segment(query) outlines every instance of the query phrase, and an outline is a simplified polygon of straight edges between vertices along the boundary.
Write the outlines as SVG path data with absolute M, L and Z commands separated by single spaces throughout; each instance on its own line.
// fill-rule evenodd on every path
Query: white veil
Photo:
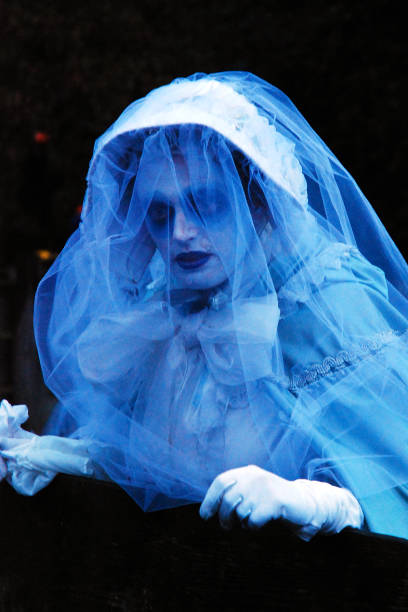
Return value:
M 408 477 L 406 440 L 408 359 L 406 346 L 408 274 L 406 264 L 356 183 L 283 93 L 249 73 L 239 73 L 197 74 L 160 88 L 130 106 L 96 144 L 90 166 L 82 222 L 38 288 L 35 310 L 36 337 L 46 383 L 60 400 L 59 411 L 51 423 L 51 432 L 97 439 L 111 450 L 94 456 L 109 476 L 127 490 L 144 509 L 155 509 L 201 500 L 214 476 L 227 469 L 253 463 L 289 479 L 307 477 L 348 486 L 362 504 L 370 527 L 385 532 L 395 529 L 396 518 L 383 519 L 379 507 L 388 501 L 400 517 L 401 530 L 408 534 L 404 487 Z

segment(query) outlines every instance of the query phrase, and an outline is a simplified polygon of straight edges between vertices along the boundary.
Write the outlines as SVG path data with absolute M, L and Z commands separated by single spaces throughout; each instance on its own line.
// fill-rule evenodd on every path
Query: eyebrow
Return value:
M 151 204 L 165 204 L 169 206 L 173 205 L 174 201 L 174 196 L 170 197 L 166 192 L 159 191 L 155 191 L 151 200 Z M 182 200 L 186 200 L 189 201 L 194 200 L 191 190 L 189 188 L 180 194 Z
M 170 198 L 166 192 L 159 191 L 155 191 L 153 196 L 151 202 L 160 203 L 167 203 L 171 202 L 173 198 Z M 178 193 L 181 195 L 182 200 L 195 201 L 192 190 L 188 187 L 183 191 Z M 225 193 L 218 187 L 209 190 L 210 195 L 216 196 L 225 197 Z M 207 188 L 203 187 L 195 190 L 195 194 L 198 198 L 207 196 L 208 192 Z

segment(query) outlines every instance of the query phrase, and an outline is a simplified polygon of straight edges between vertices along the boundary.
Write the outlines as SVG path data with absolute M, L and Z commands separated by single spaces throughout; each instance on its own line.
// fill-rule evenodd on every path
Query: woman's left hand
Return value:
M 250 528 L 260 528 L 271 520 L 283 518 L 298 525 L 304 525 L 310 520 L 313 514 L 314 506 L 306 496 L 297 490 L 296 481 L 289 481 L 254 465 L 247 466 L 227 471 L 217 476 L 209 488 L 200 508 L 200 514 L 202 518 L 207 519 L 218 513 L 221 526 L 226 529 L 231 528 L 237 517 L 246 526 Z
M 201 518 L 208 519 L 218 513 L 221 526 L 229 530 L 238 517 L 243 526 L 253 529 L 260 528 L 271 520 L 284 519 L 297 527 L 296 532 L 299 537 L 308 541 L 318 532 L 337 533 L 347 526 L 360 528 L 364 518 L 360 505 L 350 491 L 324 482 L 298 479 L 293 481 L 289 481 L 254 465 L 251 465 L 227 471 L 217 476 L 209 488 L 200 508 Z

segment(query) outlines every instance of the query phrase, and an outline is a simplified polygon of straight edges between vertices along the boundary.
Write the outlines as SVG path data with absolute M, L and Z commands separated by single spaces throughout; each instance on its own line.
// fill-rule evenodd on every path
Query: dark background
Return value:
M 404 254 L 408 256 L 408 215 L 406 197 L 407 126 L 402 122 L 407 105 L 406 21 L 401 0 L 325 1 L 296 2 L 281 0 L 190 0 L 182 3 L 169 0 L 0 0 L 0 149 L 2 157 L 0 177 L 0 396 L 29 404 L 32 416 L 30 427 L 40 430 L 54 401 L 43 387 L 31 329 L 33 298 L 36 283 L 75 226 L 85 187 L 85 177 L 94 142 L 128 103 L 172 79 L 198 71 L 249 70 L 284 90 L 357 180 Z M 1 501 L 4 530 L 0 563 L 0 610 L 62 610 L 175 609 L 215 609 L 270 609 L 274 600 L 286 609 L 407 610 L 408 591 L 406 544 L 344 533 L 335 541 L 325 537 L 307 545 L 272 532 L 254 538 L 245 532 L 223 533 L 197 522 L 196 509 L 180 509 L 162 514 L 141 516 L 133 501 L 106 485 L 65 478 L 31 500 L 17 499 L 11 489 L 3 489 Z
M 171 79 L 198 71 L 249 70 L 276 85 L 287 93 L 360 184 L 402 250 L 408 245 L 408 215 L 405 195 L 407 130 L 402 121 L 406 106 L 407 65 L 405 51 L 406 23 L 402 13 L 404 3 L 396 1 L 309 2 L 206 0 L 179 2 L 151 0 L 92 0 L 87 2 L 2 0 L 1 62 L 2 150 L 4 157 L 0 188 L 3 256 L 11 257 L 14 250 L 41 248 L 60 249 L 70 232 L 76 207 L 82 203 L 86 172 L 94 141 L 130 102 Z M 35 132 L 45 132 L 50 139 L 42 144 L 34 141 Z
M 174 78 L 199 71 L 250 70 L 286 92 L 359 183 L 405 256 L 408 252 L 408 215 L 405 188 L 408 131 L 402 120 L 407 104 L 406 22 L 403 16 L 404 3 L 397 1 L 313 2 L 192 0 L 184 2 L 149 0 L 123 0 L 57 1 L 2 0 L 0 7 L 1 40 L 0 83 L 2 173 L 0 177 L 0 324 L 6 344 L 0 346 L 0 389 L 25 398 L 33 383 L 24 379 L 34 352 L 30 330 L 34 287 L 53 256 L 40 257 L 34 254 L 39 248 L 57 253 L 76 224 L 85 186 L 85 178 L 94 141 L 130 102 Z

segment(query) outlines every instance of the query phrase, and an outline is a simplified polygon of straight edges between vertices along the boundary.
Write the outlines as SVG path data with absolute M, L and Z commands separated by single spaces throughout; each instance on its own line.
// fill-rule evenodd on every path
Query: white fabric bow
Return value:
M 157 347 L 159 343 L 166 343 L 167 357 L 160 362 L 169 367 L 169 372 L 162 372 L 163 377 L 172 375 L 171 371 L 185 359 L 186 352 L 197 346 L 201 348 L 209 370 L 217 381 L 229 386 L 237 385 L 262 378 L 272 373 L 272 349 L 275 341 L 279 315 L 276 295 L 272 294 L 257 298 L 249 298 L 226 304 L 219 309 L 205 308 L 198 312 L 184 315 L 164 302 L 151 302 L 137 305 L 125 315 L 105 315 L 90 325 L 80 338 L 78 345 L 79 364 L 82 372 L 88 380 L 103 383 L 117 379 L 133 369 L 139 371 L 146 359 Z

